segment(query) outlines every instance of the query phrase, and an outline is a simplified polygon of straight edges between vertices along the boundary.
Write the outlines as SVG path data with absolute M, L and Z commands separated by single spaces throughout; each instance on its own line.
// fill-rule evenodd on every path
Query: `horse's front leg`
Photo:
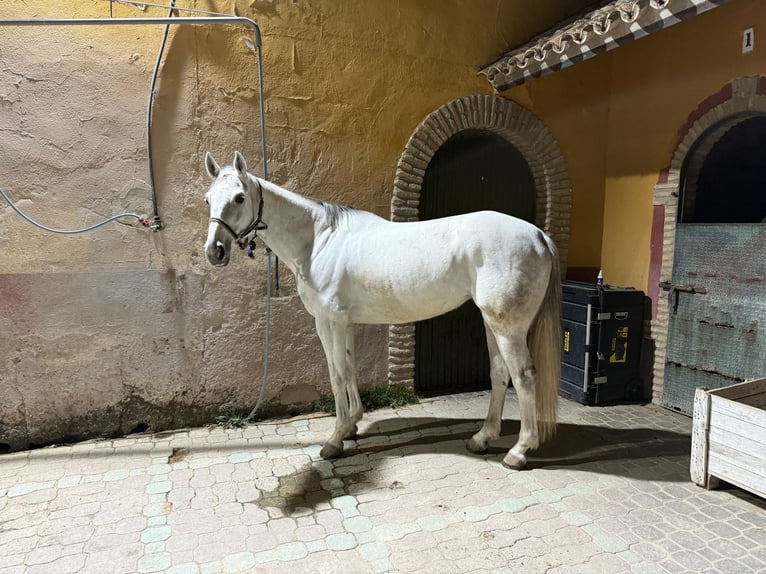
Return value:
M 325 352 L 336 408 L 336 424 L 335 429 L 329 440 L 323 446 L 319 454 L 326 459 L 339 457 L 343 450 L 343 440 L 355 436 L 357 431 L 356 423 L 362 418 L 363 410 L 356 382 L 353 325 L 318 317 L 316 321 L 317 330 Z

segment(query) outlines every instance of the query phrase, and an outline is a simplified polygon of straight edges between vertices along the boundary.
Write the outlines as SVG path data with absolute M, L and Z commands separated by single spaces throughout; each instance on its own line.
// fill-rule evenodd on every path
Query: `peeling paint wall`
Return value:
M 159 211 L 167 228 L 157 234 L 114 223 L 86 235 L 58 236 L 38 231 L 0 203 L 0 396 L 0 449 L 122 433 L 147 425 L 153 430 L 205 423 L 224 410 L 251 408 L 257 397 L 261 378 L 264 340 L 266 265 L 262 249 L 254 263 L 237 253 L 228 268 L 212 269 L 202 253 L 208 218 L 202 198 L 209 182 L 200 162 L 206 149 L 227 163 L 237 148 L 245 154 L 253 173 L 261 172 L 256 57 L 242 40 L 246 27 L 172 27 L 157 89 L 152 131 Z M 545 10 L 525 11 L 526 2 L 463 1 L 339 2 L 333 0 L 178 1 L 179 5 L 253 17 L 263 30 L 269 168 L 271 179 L 283 186 L 321 199 L 366 208 L 388 218 L 395 165 L 410 134 L 427 114 L 452 99 L 490 90 L 476 70 L 511 44 L 523 41 L 580 7 L 563 0 L 548 3 Z M 148 87 L 162 32 L 161 27 L 50 27 L 42 28 L 4 28 L 0 64 L 0 185 L 31 217 L 57 228 L 74 229 L 126 210 L 152 215 L 146 163 L 145 120 Z M 282 267 L 282 287 L 273 300 L 271 364 L 266 402 L 287 408 L 329 394 L 327 371 L 311 318 L 303 309 L 288 271 Z M 3 18 L 107 17 L 110 11 L 107 0 L 29 0 L 4 2 Z M 359 379 L 364 386 L 386 383 L 387 327 L 358 327 Z M 113 4 L 115 17 L 162 16 L 165 11 Z

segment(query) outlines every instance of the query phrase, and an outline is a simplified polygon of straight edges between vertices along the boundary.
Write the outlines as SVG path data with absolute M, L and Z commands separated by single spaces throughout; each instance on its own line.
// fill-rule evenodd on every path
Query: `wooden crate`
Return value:
M 695 391 L 690 474 L 694 483 L 707 488 L 716 488 L 719 479 L 766 498 L 766 377 L 710 391 L 700 388 Z

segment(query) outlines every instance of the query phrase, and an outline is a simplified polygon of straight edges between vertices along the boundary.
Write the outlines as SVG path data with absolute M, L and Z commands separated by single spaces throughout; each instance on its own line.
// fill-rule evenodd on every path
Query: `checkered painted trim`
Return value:
M 615 0 L 603 7 L 575 20 L 563 28 L 544 34 L 528 44 L 505 54 L 500 59 L 480 70 L 498 91 L 503 91 L 533 79 L 568 67 L 597 55 L 685 20 L 723 4 L 729 0 Z

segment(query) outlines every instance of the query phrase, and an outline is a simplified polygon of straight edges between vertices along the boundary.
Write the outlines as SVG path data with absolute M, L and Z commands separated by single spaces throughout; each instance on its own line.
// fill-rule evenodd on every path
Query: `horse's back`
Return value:
M 331 247 L 317 263 L 326 271 L 323 291 L 339 302 L 337 307 L 356 310 L 351 314 L 360 322 L 406 322 L 423 319 L 443 313 L 473 297 L 478 305 L 498 308 L 518 303 L 531 292 L 531 305 L 536 305 L 538 285 L 547 279 L 550 267 L 545 237 L 534 225 L 517 218 L 496 212 L 484 211 L 418 222 L 392 222 L 365 212 L 352 212 L 331 241 Z
M 351 220 L 341 241 L 349 261 L 353 260 L 364 268 L 373 267 L 383 272 L 412 276 L 416 282 L 430 275 L 439 277 L 447 273 L 465 274 L 466 279 L 475 277 L 475 269 L 483 269 L 506 273 L 515 268 L 538 265 L 550 255 L 548 240 L 542 231 L 527 221 L 495 211 L 482 211 L 417 222 L 391 222 L 366 212 L 357 212 Z M 367 269 L 369 273 L 376 275 L 374 269 Z
M 465 231 L 465 237 L 468 242 L 473 236 L 485 246 L 497 241 L 511 245 L 510 250 L 515 251 L 521 248 L 529 248 L 533 247 L 542 248 L 546 245 L 542 231 L 533 224 L 525 220 L 506 214 L 494 211 L 479 211 L 441 219 L 448 222 L 452 220 Z
M 404 242 L 422 240 L 442 241 L 446 238 L 456 238 L 462 243 L 468 245 L 478 244 L 489 245 L 494 241 L 522 243 L 534 242 L 538 245 L 545 245 L 542 233 L 535 225 L 517 217 L 494 211 L 479 211 L 428 220 L 412 222 L 392 222 L 368 212 L 358 211 L 353 214 L 349 220 L 351 232 L 373 233 L 388 240 L 400 241 Z

